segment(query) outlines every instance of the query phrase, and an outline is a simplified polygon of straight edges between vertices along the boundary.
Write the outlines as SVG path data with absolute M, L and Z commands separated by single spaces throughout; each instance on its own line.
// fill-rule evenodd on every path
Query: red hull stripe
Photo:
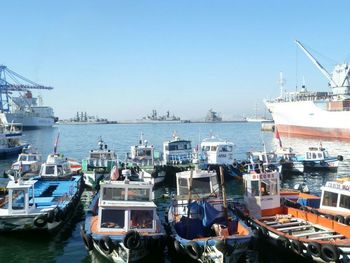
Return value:
M 350 129 L 328 128 L 320 128 L 306 127 L 300 126 L 280 125 L 276 125 L 279 132 L 279 133 L 290 136 L 301 137 L 317 137 L 322 138 L 339 139 L 350 140 Z

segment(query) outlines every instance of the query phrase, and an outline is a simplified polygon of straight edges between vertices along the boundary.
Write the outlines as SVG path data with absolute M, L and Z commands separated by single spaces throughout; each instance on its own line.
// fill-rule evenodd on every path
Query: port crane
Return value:
M 15 91 L 16 92 L 26 92 L 30 94 L 30 89 L 41 89 L 52 90 L 53 87 L 44 86 L 36 83 L 28 79 L 13 71 L 4 65 L 0 65 L 0 112 L 10 112 L 9 103 L 10 94 Z M 12 83 L 9 82 L 10 79 Z

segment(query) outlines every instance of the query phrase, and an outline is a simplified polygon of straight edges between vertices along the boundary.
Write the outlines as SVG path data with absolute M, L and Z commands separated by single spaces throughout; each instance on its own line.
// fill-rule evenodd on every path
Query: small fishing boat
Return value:
M 15 180 L 15 175 L 19 175 L 23 180 L 26 180 L 30 178 L 39 174 L 40 169 L 43 162 L 42 159 L 42 155 L 35 150 L 34 148 L 29 145 L 28 147 L 23 148 L 22 153 L 20 153 L 18 157 L 16 162 L 15 162 L 11 165 L 11 169 L 5 174 L 11 179 L 9 180 Z
M 243 175 L 244 185 L 244 206 L 240 207 L 242 213 L 261 242 L 269 242 L 284 251 L 287 251 L 308 259 L 323 262 L 348 262 L 350 254 L 350 226 L 333 220 L 322 214 L 318 214 L 317 209 L 308 209 L 300 204 L 292 206 L 286 205 L 285 202 L 281 202 L 280 181 L 280 177 L 277 171 L 266 171 L 261 169 L 259 173 L 255 171 L 251 171 Z M 303 197 L 305 204 L 310 207 L 312 203 L 317 206 L 318 200 L 313 196 L 301 193 L 297 193 L 299 197 Z M 330 199 L 323 199 L 323 202 Z M 284 198 L 288 195 L 284 193 Z
M 328 152 L 325 148 L 321 147 L 309 147 L 309 148 L 305 153 L 304 155 L 298 156 L 297 155 L 297 160 L 302 162 L 304 166 L 305 171 L 310 170 L 331 170 L 335 171 L 338 169 L 339 161 L 343 161 L 343 156 L 340 155 L 336 156 L 330 156 Z
M 25 181 L 20 177 L 14 181 L 9 181 L 7 185 L 8 195 L 1 200 L 0 211 L 0 232 L 33 231 L 48 233 L 56 232 L 64 223 L 71 218 L 75 211 L 80 199 L 84 186 L 81 176 L 72 174 L 69 169 L 69 165 L 56 154 L 48 156 L 48 161 L 42 165 L 40 175 Z
M 93 200 L 87 213 L 85 223 L 81 229 L 81 235 L 87 250 L 90 251 L 94 249 L 107 258 L 114 262 L 164 262 L 163 254 L 164 252 L 166 234 L 157 214 L 157 207 L 153 200 L 152 184 L 141 180 L 137 181 L 131 181 L 127 176 L 123 181 L 112 176 L 112 180 L 109 181 L 105 180 L 100 183 L 100 190 Z
M 174 133 L 172 139 L 163 143 L 163 163 L 166 164 L 188 164 L 192 162 L 193 156 L 193 152 L 190 140 L 187 140 L 181 139 Z
M 219 167 L 223 167 L 225 177 L 229 179 L 242 175 L 239 168 L 239 163 L 234 159 L 234 155 L 233 151 L 234 145 L 232 142 L 218 138 L 214 136 L 209 137 L 211 138 L 205 138 L 201 143 L 200 147 L 201 149 L 199 154 L 200 158 L 199 162 L 202 169 L 214 169 L 219 175 Z
M 98 142 L 98 149 L 94 149 L 90 150 L 88 158 L 82 160 L 82 168 L 83 176 L 85 183 L 85 185 L 92 188 L 96 188 L 100 180 L 101 180 L 107 175 L 109 175 L 113 167 L 118 164 L 117 156 L 114 151 L 108 149 L 108 145 L 104 143 L 101 137 Z
M 2 159 L 10 157 L 19 154 L 22 150 L 23 148 L 28 146 L 29 144 L 21 142 L 20 139 L 22 136 L 22 124 L 12 123 L 10 124 L 1 124 L 0 127 L 0 159 Z
M 282 171 L 282 166 L 277 156 L 274 152 L 266 152 L 266 150 L 262 151 L 251 151 L 247 153 L 248 158 L 249 160 L 247 163 L 247 171 L 250 171 L 255 169 L 259 169 L 261 168 L 267 170 L 275 170 L 279 172 L 280 174 Z
M 235 212 L 230 204 L 226 199 L 225 190 L 221 195 L 216 172 L 197 169 L 195 170 L 180 172 L 176 174 L 177 184 L 177 195 L 172 201 L 166 219 L 168 223 L 166 228 L 171 241 L 169 247 L 173 252 L 174 262 L 187 262 L 191 261 L 200 262 L 236 262 L 244 257 L 252 236 L 250 229 L 240 220 L 236 217 Z M 223 175 L 222 176 L 222 190 L 224 188 Z
M 296 154 L 291 147 L 281 147 L 283 148 L 278 148 L 275 152 L 276 156 L 282 166 L 282 171 L 284 175 L 293 174 L 302 174 L 304 171 L 304 164 L 302 161 L 298 160 Z
M 132 145 L 130 148 L 130 152 L 127 156 L 127 160 L 140 168 L 143 172 L 145 177 L 150 177 L 154 178 L 153 183 L 155 187 L 160 184 L 164 182 L 166 171 L 165 167 L 161 165 L 160 153 L 156 152 L 153 145 L 149 145 L 148 141 L 143 139 L 143 132 L 141 135 L 138 145 Z

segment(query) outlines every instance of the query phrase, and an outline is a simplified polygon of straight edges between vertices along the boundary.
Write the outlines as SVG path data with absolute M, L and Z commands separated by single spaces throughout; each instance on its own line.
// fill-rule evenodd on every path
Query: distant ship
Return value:
M 54 88 L 50 87 L 46 87 L 38 84 L 25 78 L 4 66 L 5 65 L 0 65 L 0 121 L 5 124 L 16 123 L 21 123 L 24 129 L 32 128 L 51 127 L 57 119 L 54 116 L 53 108 L 42 105 L 42 99 L 39 95 L 38 98 L 34 98 L 30 89 L 45 89 L 50 90 Z M 15 97 L 11 97 L 13 92 L 18 92 L 19 96 Z M 14 80 L 15 84 L 9 83 L 8 79 Z M 17 84 L 23 82 L 27 84 Z
M 304 136 L 312 136 L 345 139 L 350 139 L 350 65 L 347 63 L 336 65 L 331 75 L 325 69 L 306 49 L 300 42 L 296 41 L 297 45 L 305 52 L 308 57 L 328 80 L 332 92 L 314 92 L 308 91 L 304 84 L 301 91 L 284 93 L 283 90 L 283 78 L 280 74 L 281 93 L 279 97 L 275 99 L 265 101 L 265 105 L 271 113 L 278 131 L 289 135 Z
M 205 122 L 220 122 L 222 121 L 222 117 L 219 116 L 217 112 L 216 112 L 211 109 L 210 109 L 207 114 L 205 120 Z
M 152 110 L 152 114 L 144 117 L 140 120 L 137 120 L 137 122 L 144 123 L 180 123 L 182 122 L 180 118 L 175 116 L 176 115 L 170 115 L 170 112 L 168 111 L 167 110 L 166 115 L 160 116 L 158 114 L 156 110 Z
M 110 122 L 107 119 L 103 118 L 99 118 L 96 116 L 91 116 L 87 115 L 87 112 L 77 112 L 75 117 L 68 120 L 61 120 L 60 119 L 59 124 L 106 124 Z

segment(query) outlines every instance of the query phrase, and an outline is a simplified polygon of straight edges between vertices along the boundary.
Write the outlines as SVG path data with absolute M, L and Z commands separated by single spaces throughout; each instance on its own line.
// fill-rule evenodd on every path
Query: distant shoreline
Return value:
M 150 122 L 134 121 L 112 121 L 104 122 L 98 123 L 100 122 L 59 122 L 55 124 L 57 125 L 94 125 L 113 124 L 175 124 L 190 123 L 188 124 L 195 123 L 206 123 L 210 124 L 229 123 L 247 123 L 247 121 L 245 120 L 233 120 L 229 121 L 219 121 L 215 122 L 199 121 L 173 121 L 175 122 L 167 121 Z

